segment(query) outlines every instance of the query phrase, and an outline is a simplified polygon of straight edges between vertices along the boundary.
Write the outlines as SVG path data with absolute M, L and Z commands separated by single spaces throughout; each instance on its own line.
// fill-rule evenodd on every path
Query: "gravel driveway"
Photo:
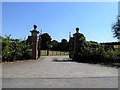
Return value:
M 99 65 L 91 64 L 80 63 L 74 62 L 67 57 L 69 56 L 44 56 L 37 60 L 20 61 L 11 63 L 2 63 L 2 80 L 3 88 L 43 88 L 117 88 L 118 86 L 118 69 L 116 68 L 104 66 Z

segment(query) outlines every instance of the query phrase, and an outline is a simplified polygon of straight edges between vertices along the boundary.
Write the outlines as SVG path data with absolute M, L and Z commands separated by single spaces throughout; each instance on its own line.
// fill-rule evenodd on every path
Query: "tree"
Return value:
M 62 39 L 61 41 L 62 49 L 63 51 L 67 51 L 67 47 L 68 43 L 66 39 Z
M 120 40 L 120 22 L 119 18 L 117 18 L 117 22 L 112 26 L 113 37 L 118 38 L 116 39 Z
M 61 50 L 59 51 L 68 51 L 69 49 L 69 44 L 66 39 L 62 39 L 60 43 L 59 42 L 59 47 L 57 47 Z
M 53 50 L 57 51 L 58 49 L 58 41 L 54 40 L 51 41 L 52 49 Z
M 45 50 L 48 49 L 48 44 L 51 40 L 52 39 L 50 35 L 47 33 L 43 33 L 41 36 L 41 49 Z

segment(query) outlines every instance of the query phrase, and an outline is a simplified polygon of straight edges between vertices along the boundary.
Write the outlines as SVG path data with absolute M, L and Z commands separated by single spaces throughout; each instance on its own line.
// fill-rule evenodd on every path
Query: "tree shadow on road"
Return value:
M 60 59 L 56 58 L 57 59 L 52 60 L 52 62 L 71 62 L 82 63 L 86 64 L 85 63 L 87 64 L 98 65 L 110 67 L 120 68 L 120 64 L 117 64 L 113 63 L 115 64 L 111 63 L 113 64 L 109 63 L 103 63 L 91 62 L 79 61 L 73 60 L 69 58 L 64 59 Z
M 55 59 L 51 61 L 56 62 L 76 62 L 70 59 Z

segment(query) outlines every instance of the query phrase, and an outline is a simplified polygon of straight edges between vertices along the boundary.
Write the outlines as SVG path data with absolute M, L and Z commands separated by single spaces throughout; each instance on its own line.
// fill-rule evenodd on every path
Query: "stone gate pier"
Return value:
M 86 41 L 84 35 L 81 33 L 79 33 L 79 29 L 77 26 L 76 31 L 77 32 L 73 34 L 73 37 L 70 37 L 69 42 L 70 43 L 69 48 L 69 57 L 73 59 L 75 59 L 76 55 L 77 55 L 81 52 L 82 48 L 82 44 Z
M 31 36 L 30 37 L 29 35 L 27 40 L 30 45 L 31 45 L 32 49 L 32 54 L 31 58 L 36 60 L 37 58 L 38 60 L 38 37 L 39 31 L 37 31 L 37 26 L 36 25 L 32 26 L 35 28 L 31 31 L 29 32 L 31 32 Z

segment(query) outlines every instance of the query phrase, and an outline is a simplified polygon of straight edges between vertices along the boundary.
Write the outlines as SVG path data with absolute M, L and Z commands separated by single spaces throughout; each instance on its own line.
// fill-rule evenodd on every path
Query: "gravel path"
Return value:
M 44 56 L 37 60 L 32 60 L 21 62 L 20 61 L 11 63 L 2 63 L 2 71 L 3 83 L 3 87 L 9 88 L 10 87 L 17 87 L 21 88 L 34 87 L 40 88 L 40 87 L 44 88 L 46 87 L 57 88 L 61 87 L 68 88 L 74 88 L 76 87 L 81 88 L 85 87 L 86 88 L 90 87 L 101 88 L 109 87 L 110 88 L 114 88 L 118 87 L 118 69 L 116 68 L 103 66 L 99 65 L 87 64 L 74 62 L 67 57 L 69 56 L 53 56 L 47 57 L 49 56 Z

